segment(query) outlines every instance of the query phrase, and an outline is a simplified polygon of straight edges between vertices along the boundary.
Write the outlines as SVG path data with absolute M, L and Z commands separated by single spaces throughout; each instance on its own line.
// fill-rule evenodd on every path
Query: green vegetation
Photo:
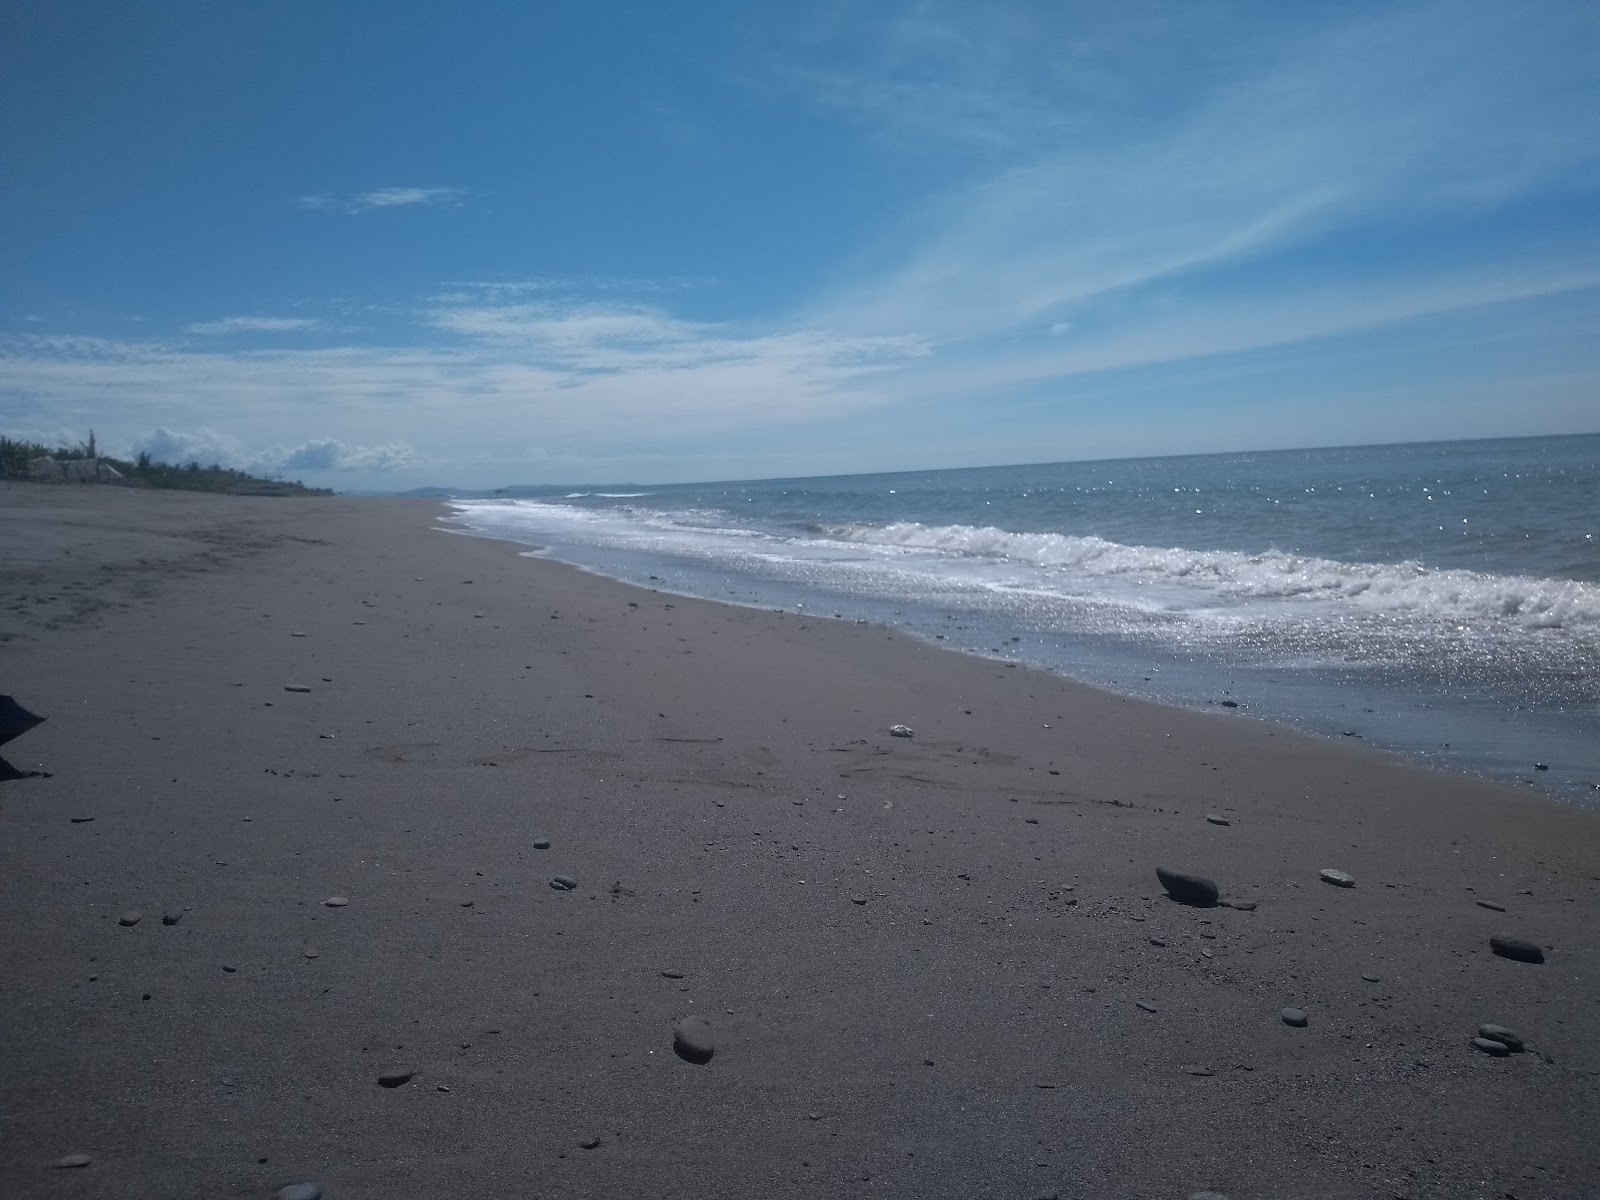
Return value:
M 141 453 L 135 461 L 128 461 L 100 454 L 92 430 L 87 441 L 71 446 L 50 447 L 40 443 L 17 440 L 0 435 L 0 479 L 27 481 L 31 479 L 29 463 L 42 457 L 62 461 L 94 459 L 111 467 L 123 477 L 116 482 L 129 486 L 223 493 L 289 495 L 332 495 L 332 489 L 308 488 L 300 482 L 263 477 L 213 464 L 207 468 L 196 462 L 179 465 L 154 462 L 148 453 Z

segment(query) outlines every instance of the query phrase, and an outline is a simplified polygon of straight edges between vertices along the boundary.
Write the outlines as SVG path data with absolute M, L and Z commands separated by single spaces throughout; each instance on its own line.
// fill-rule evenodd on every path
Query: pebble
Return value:
M 53 1166 L 58 1169 L 80 1168 L 88 1165 L 93 1161 L 89 1155 L 79 1153 L 65 1156 L 56 1161 Z
M 1163 887 L 1172 898 L 1186 904 L 1205 907 L 1216 905 L 1219 895 L 1219 890 L 1215 882 L 1199 876 L 1157 867 L 1156 874 Z
M 276 1194 L 276 1200 L 321 1200 L 323 1193 L 321 1186 L 315 1183 L 298 1183 L 281 1188 Z
M 397 1068 L 380 1074 L 377 1078 L 377 1083 L 386 1088 L 397 1088 L 410 1081 L 414 1074 L 413 1070 L 405 1068 Z
M 137 911 L 126 911 L 119 918 L 119 924 L 126 927 L 130 927 L 138 924 L 142 919 L 142 914 Z
M 288 684 L 284 686 L 283 690 L 294 693 L 308 693 L 312 690 L 308 685 Z
M 1355 886 L 1355 879 L 1350 875 L 1340 870 L 1330 868 L 1319 871 L 1319 877 L 1325 882 L 1343 888 L 1350 888 Z
M 236 965 L 230 964 L 222 964 L 221 968 L 223 972 L 231 974 L 237 972 L 238 968 Z
M 183 909 L 177 906 L 170 906 L 164 909 L 162 916 L 162 921 L 165 926 L 173 926 L 180 922 L 184 914 Z
M 674 970 L 664 970 L 660 972 L 661 977 L 676 980 L 682 979 L 685 977 L 683 972 Z
M 1140 1000 L 1135 1002 L 1137 1007 L 1142 1010 L 1151 1013 L 1156 1013 L 1159 1011 L 1156 1005 L 1145 1001 Z
M 325 907 L 334 908 L 339 908 L 347 906 L 349 902 L 348 898 L 341 895 L 336 895 L 330 897 L 323 902 Z
M 1150 944 L 1154 946 L 1164 948 L 1167 946 L 1167 942 L 1157 937 L 1150 937 L 1149 940 Z
M 1253 900 L 1243 900 L 1232 899 L 1219 901 L 1219 904 L 1224 907 L 1228 907 L 1240 911 L 1254 911 L 1257 907 L 1257 901 Z
M 1472 1046 L 1492 1056 L 1502 1057 L 1507 1056 L 1511 1052 L 1509 1047 L 1500 1041 L 1479 1036 L 1472 1039 Z
M 577 885 L 577 881 L 573 877 L 566 875 L 554 875 L 549 882 L 549 886 L 557 890 L 568 891 L 575 889 Z
M 1498 1042 L 1506 1046 L 1508 1050 L 1519 1053 L 1525 1051 L 1525 1045 L 1521 1036 L 1509 1028 L 1494 1024 L 1483 1024 L 1477 1030 L 1478 1037 Z
M 1298 1028 L 1307 1026 L 1309 1022 L 1305 1012 L 1296 1008 L 1288 1007 L 1281 1010 L 1281 1018 L 1285 1025 Z
M 1544 957 L 1542 949 L 1534 943 L 1525 940 L 1495 935 L 1490 938 L 1491 949 L 1497 956 L 1534 964 L 1543 963 Z
M 851 897 L 851 902 L 859 906 L 863 906 L 866 905 L 868 901 L 866 897 Z
M 1478 906 L 1492 911 L 1501 912 L 1506 912 L 1505 906 L 1493 902 L 1482 900 L 1474 901 Z
M 474 906 L 475 902 L 473 899 L 467 899 L 459 902 L 461 907 L 470 908 Z
M 307 948 L 304 952 L 304 957 L 308 959 L 315 959 L 319 957 L 320 951 L 313 948 Z
M 96 818 L 93 816 L 75 816 L 69 818 L 72 823 L 84 823 L 93 822 Z
M 1382 977 L 1375 973 L 1363 973 L 1361 977 L 1364 981 L 1375 983 L 1381 981 Z
M 587 1150 L 592 1150 L 598 1147 L 601 1143 L 601 1139 L 597 1136 L 588 1138 L 580 1143 L 581 1148 Z
M 673 1029 L 674 1050 L 679 1057 L 696 1064 L 708 1064 L 715 1052 L 715 1041 L 710 1023 L 704 1016 L 688 1015 L 679 1020 Z
M 1205 820 L 1209 823 L 1220 826 L 1230 826 L 1230 820 L 1217 814 L 1207 814 Z
M 535 849 L 546 850 L 551 847 L 551 843 L 550 839 L 544 838 L 534 839 L 532 844 Z
M 914 734 L 913 730 L 909 727 L 902 724 L 895 724 L 890 727 L 889 732 L 891 736 L 905 738 L 912 738 Z
M 1199 1077 L 1209 1077 L 1215 1075 L 1211 1069 L 1203 1067 L 1192 1067 L 1190 1068 L 1185 1068 L 1185 1073 Z

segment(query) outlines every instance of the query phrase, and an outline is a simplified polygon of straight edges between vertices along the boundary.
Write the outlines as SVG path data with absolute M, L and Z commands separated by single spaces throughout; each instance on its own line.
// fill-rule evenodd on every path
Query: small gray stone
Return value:
M 1341 888 L 1350 888 L 1355 886 L 1355 879 L 1347 873 L 1340 870 L 1330 868 L 1319 871 L 1319 877 L 1325 882 Z
M 177 924 L 182 920 L 184 913 L 183 909 L 178 906 L 168 906 L 163 910 L 162 919 L 163 924 L 167 926 L 172 926 Z
M 1150 1013 L 1156 1013 L 1159 1011 L 1156 1005 L 1141 1000 L 1135 1001 L 1137 1008 Z
M 702 1065 L 709 1062 L 715 1053 L 715 1040 L 710 1022 L 701 1015 L 688 1015 L 679 1020 L 673 1030 L 675 1054 L 687 1061 Z
M 1207 907 L 1217 905 L 1219 890 L 1215 882 L 1200 876 L 1157 867 L 1156 872 L 1158 879 L 1168 894 L 1177 901 L 1194 906 Z
M 1479 1036 L 1472 1039 L 1472 1046 L 1492 1056 L 1501 1057 L 1507 1056 L 1511 1052 L 1509 1047 L 1500 1041 Z
M 587 1150 L 592 1150 L 598 1147 L 601 1143 L 601 1139 L 596 1135 L 586 1139 L 579 1144 L 581 1148 Z
M 276 1200 L 320 1200 L 324 1192 L 319 1184 L 309 1182 L 289 1185 L 280 1189 L 276 1194 Z
M 410 1081 L 414 1074 L 414 1070 L 407 1068 L 396 1068 L 380 1074 L 377 1079 L 378 1084 L 386 1088 L 397 1088 Z
M 532 844 L 535 849 L 544 850 L 551 848 L 551 839 L 544 838 L 539 838 L 534 840 Z
M 1381 981 L 1382 977 L 1375 973 L 1363 973 L 1361 977 L 1364 981 L 1375 983 Z
M 89 1165 L 92 1161 L 91 1157 L 85 1154 L 78 1153 L 65 1156 L 57 1160 L 53 1165 L 55 1169 L 63 1169 L 80 1168 Z
M 1525 1045 L 1521 1036 L 1509 1028 L 1494 1024 L 1482 1024 L 1477 1031 L 1478 1037 L 1499 1042 L 1507 1047 L 1511 1052 L 1519 1053 L 1525 1051 Z
M 130 927 L 138 924 L 142 919 L 142 915 L 139 911 L 130 911 L 122 913 L 119 919 L 119 924 L 126 927 Z
M 1218 814 L 1207 814 L 1205 820 L 1209 823 L 1220 826 L 1230 826 L 1230 820 Z
M 475 900 L 471 899 L 467 899 L 459 902 L 460 906 L 466 908 L 472 908 L 475 904 Z
M 1505 912 L 1506 910 L 1504 906 L 1494 902 L 1482 900 L 1475 901 L 1477 906 L 1493 911 L 1500 912 Z
M 895 724 L 890 727 L 889 732 L 891 736 L 903 738 L 912 738 L 914 734 L 913 730 L 909 727 L 902 724 Z
M 294 693 L 308 693 L 312 690 L 309 686 L 293 684 L 284 685 L 283 690 Z
M 310 959 L 317 959 L 320 955 L 320 951 L 314 948 L 306 948 L 303 953 L 305 958 Z
M 340 895 L 334 895 L 324 901 L 323 906 L 331 908 L 341 908 L 349 905 L 349 901 L 347 897 Z
M 549 886 L 556 890 L 565 891 L 569 891 L 575 889 L 577 885 L 577 881 L 571 876 L 558 874 L 552 877 L 549 882 Z
M 1306 1027 L 1309 1022 L 1305 1012 L 1296 1008 L 1288 1007 L 1281 1010 L 1281 1018 L 1284 1024 L 1293 1027 Z
M 1220 906 L 1231 908 L 1240 911 L 1254 911 L 1257 907 L 1258 902 L 1254 900 L 1228 899 L 1219 901 Z
M 74 816 L 69 818 L 71 823 L 87 823 L 95 821 L 95 816 Z
M 1536 964 L 1543 963 L 1544 957 L 1542 949 L 1534 943 L 1521 939 L 1495 935 L 1490 938 L 1490 945 L 1494 955 L 1519 961 Z
M 224 973 L 236 973 L 238 969 L 236 965 L 230 964 L 222 964 L 221 968 Z

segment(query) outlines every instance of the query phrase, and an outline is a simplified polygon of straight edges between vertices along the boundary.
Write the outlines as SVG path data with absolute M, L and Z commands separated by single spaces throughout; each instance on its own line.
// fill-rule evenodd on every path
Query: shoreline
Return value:
M 1585 746 L 1582 733 L 1550 730 L 1524 761 L 1502 749 L 1496 753 L 1468 752 L 1451 740 L 1441 744 L 1428 738 L 1442 724 L 1451 727 L 1453 739 L 1466 729 L 1490 742 L 1503 735 L 1504 714 L 1487 711 L 1450 713 L 1420 728 L 1417 713 L 1407 711 L 1403 692 L 1366 683 L 1349 692 L 1304 679 L 1284 683 L 1271 676 L 1295 675 L 1295 669 L 1247 665 L 1233 669 L 1219 662 L 1197 667 L 1167 647 L 1112 647 L 1134 675 L 1158 662 L 1156 673 L 1191 680 L 1165 688 L 1142 687 L 1099 673 L 1116 667 L 1113 656 L 1082 661 L 1078 669 L 1018 645 L 1012 658 L 1000 648 L 953 640 L 912 623 L 889 621 L 878 615 L 849 617 L 831 609 L 860 607 L 863 598 L 816 588 L 807 594 L 827 600 L 827 609 L 812 613 L 765 600 L 742 600 L 673 585 L 669 579 L 635 579 L 620 567 L 585 561 L 579 547 L 520 540 L 514 535 L 473 528 L 465 515 L 449 510 L 454 501 L 441 499 L 446 529 L 522 547 L 523 554 L 640 590 L 757 611 L 785 612 L 815 620 L 840 620 L 890 631 L 927 648 L 1038 671 L 1075 682 L 1110 696 L 1198 714 L 1227 708 L 1232 716 L 1268 723 L 1277 728 L 1339 746 L 1346 737 L 1376 752 L 1391 754 L 1414 766 L 1515 790 L 1524 789 L 1571 807 L 1600 812 L 1600 765 L 1570 765 L 1572 745 Z M 1337 721 L 1322 700 L 1344 693 L 1350 705 L 1383 704 L 1384 717 L 1372 722 L 1354 714 Z M 675 560 L 663 554 L 661 569 L 670 571 Z M 1534 763 L 1548 761 L 1557 767 L 1548 774 Z M 1194 681 L 1209 677 L 1216 686 L 1197 686 Z M 1145 655 L 1135 667 L 1135 648 Z
M 1580 1197 L 1600 1189 L 1600 1158 L 1586 1133 L 1600 1092 L 1597 814 L 1257 721 L 1165 707 L 852 623 L 652 593 L 481 535 L 441 539 L 439 501 L 201 499 L 30 504 L 0 490 L 5 689 L 50 719 L 0 752 L 53 776 L 0 783 L 0 897 L 11 980 L 0 993 L 0 1019 L 18 1033 L 0 1053 L 13 1093 L 0 1142 L 0 1182 L 9 1196 L 258 1194 L 316 1179 L 330 1199 L 398 1194 L 1039 1196 L 1424 1197 Z M 1156 865 L 1203 873 L 1253 908 L 1188 908 L 1162 895 Z M 693 1012 L 712 1019 L 717 1053 L 704 1067 L 673 1057 L 672 1022 Z M 1469 1043 L 1485 1021 L 1522 1032 L 1530 1052 L 1494 1059 Z M 1549 949 L 1540 967 L 1490 954 L 1491 933 L 1530 937 Z M 1355 888 L 1322 884 L 1321 868 L 1349 871 Z M 415 1073 L 393 1090 L 375 1081 L 391 1067 Z M 95 1160 L 79 1171 L 49 1165 L 73 1152 Z

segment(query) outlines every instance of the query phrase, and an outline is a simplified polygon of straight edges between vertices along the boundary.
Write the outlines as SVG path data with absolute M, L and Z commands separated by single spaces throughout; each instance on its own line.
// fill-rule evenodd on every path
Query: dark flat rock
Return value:
M 89 1155 L 79 1153 L 67 1155 L 55 1161 L 53 1167 L 57 1169 L 68 1169 L 85 1167 L 93 1161 Z
M 595 1135 L 580 1142 L 580 1147 L 585 1150 L 592 1150 L 598 1147 L 601 1143 L 601 1139 Z
M 1218 814 L 1207 814 L 1205 817 L 1206 822 L 1219 826 L 1230 826 L 1230 820 Z
M 1149 1002 L 1139 1000 L 1135 1002 L 1137 1008 L 1150 1013 L 1156 1013 L 1159 1011 L 1157 1006 Z
M 1514 1031 L 1506 1027 L 1495 1024 L 1484 1024 L 1479 1026 L 1477 1033 L 1479 1038 L 1500 1042 L 1512 1052 L 1519 1053 L 1525 1051 L 1525 1044 L 1523 1038 Z
M 408 1068 L 397 1068 L 381 1073 L 377 1078 L 377 1083 L 386 1088 L 395 1088 L 403 1085 L 411 1080 L 415 1072 Z
M 1539 946 L 1526 940 L 1498 935 L 1490 937 L 1490 945 L 1494 955 L 1523 962 L 1537 964 L 1544 962 L 1544 954 Z
M 1472 1045 L 1479 1050 L 1492 1056 L 1503 1057 L 1511 1053 L 1510 1048 L 1500 1041 L 1479 1036 L 1472 1039 Z
M 162 923 L 167 926 L 172 926 L 177 924 L 182 920 L 184 913 L 183 909 L 178 906 L 168 906 L 163 910 L 162 917 Z
M 1477 906 L 1493 911 L 1500 912 L 1505 912 L 1506 910 L 1504 906 L 1494 902 L 1482 900 L 1475 901 Z
M 674 1051 L 683 1060 L 702 1065 L 709 1062 L 715 1053 L 715 1040 L 710 1023 L 704 1016 L 688 1015 L 679 1020 L 673 1029 Z
M 69 818 L 71 823 L 87 823 L 95 821 L 95 816 L 74 816 Z
M 544 838 L 539 838 L 534 840 L 532 844 L 535 849 L 545 850 L 551 848 L 551 843 L 550 839 Z
M 139 911 L 130 911 L 122 913 L 119 919 L 119 924 L 126 927 L 130 927 L 138 924 L 142 919 L 142 915 Z
M 1319 871 L 1319 877 L 1325 882 L 1341 888 L 1353 888 L 1356 882 L 1354 878 L 1347 873 L 1336 869 L 1328 868 Z
M 1382 977 L 1375 973 L 1363 973 L 1361 977 L 1364 981 L 1375 983 L 1381 981 Z
M 1283 1023 L 1289 1026 L 1299 1028 L 1306 1027 L 1309 1023 L 1307 1014 L 1302 1010 L 1290 1007 L 1282 1009 L 1280 1015 Z
M 308 685 L 286 684 L 283 688 L 286 692 L 299 693 L 308 693 L 312 690 Z
M 1216 906 L 1220 893 L 1217 884 L 1211 880 L 1197 875 L 1175 871 L 1162 867 L 1156 867 L 1156 874 L 1162 886 L 1172 898 L 1182 903 L 1202 907 Z

